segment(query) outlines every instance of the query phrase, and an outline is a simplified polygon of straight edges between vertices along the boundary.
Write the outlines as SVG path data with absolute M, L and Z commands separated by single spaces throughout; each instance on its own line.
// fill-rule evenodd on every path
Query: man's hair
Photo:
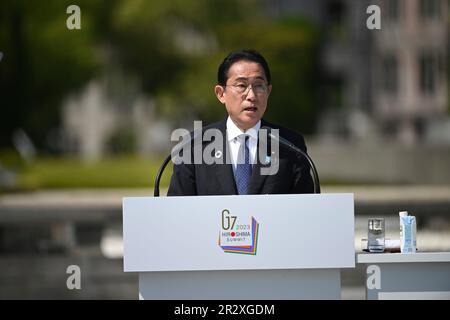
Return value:
M 271 77 L 269 67 L 264 57 L 257 51 L 252 49 L 243 50 L 231 52 L 223 61 L 219 67 L 218 72 L 218 84 L 224 86 L 228 79 L 228 72 L 231 66 L 235 63 L 241 61 L 248 61 L 257 63 L 263 68 L 267 81 L 270 86 L 271 82 Z

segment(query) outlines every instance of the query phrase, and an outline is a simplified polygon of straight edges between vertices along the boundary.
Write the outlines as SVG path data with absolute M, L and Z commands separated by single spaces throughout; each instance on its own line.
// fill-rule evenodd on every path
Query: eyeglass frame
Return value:
M 248 94 L 250 90 L 248 89 L 251 87 L 254 93 L 257 94 L 264 94 L 268 92 L 269 87 L 270 86 L 265 83 L 261 83 L 263 84 L 248 84 L 244 90 L 243 92 L 235 91 L 239 94 L 244 95 Z M 223 87 L 232 87 L 236 88 L 237 91 L 239 87 L 244 86 L 243 84 L 239 85 L 240 84 L 235 84 L 231 85 L 220 85 Z M 255 86 L 260 86 L 264 88 L 263 91 L 261 91 L 255 90 Z

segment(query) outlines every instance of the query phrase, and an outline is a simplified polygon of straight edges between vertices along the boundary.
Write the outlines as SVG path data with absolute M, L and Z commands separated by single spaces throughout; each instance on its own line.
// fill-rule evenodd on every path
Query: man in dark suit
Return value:
M 198 163 L 185 163 L 175 164 L 167 196 L 210 195 L 264 194 L 313 193 L 314 187 L 309 171 L 310 167 L 306 160 L 282 146 L 277 150 L 273 151 L 270 139 L 263 146 L 259 137 L 260 128 L 267 127 L 279 130 L 279 136 L 290 141 L 306 153 L 306 146 L 302 135 L 262 120 L 272 88 L 270 71 L 266 60 L 257 52 L 253 50 L 243 50 L 230 53 L 219 66 L 218 75 L 218 83 L 214 89 L 218 100 L 225 105 L 228 115 L 227 119 L 204 128 L 203 132 L 209 129 L 215 129 L 221 133 L 223 150 L 215 150 L 212 156 L 221 160 L 214 164 Z M 275 174 L 268 174 L 262 169 L 276 166 Z M 265 157 L 258 156 L 260 148 L 264 148 L 267 152 Z M 202 151 L 212 142 L 202 141 Z

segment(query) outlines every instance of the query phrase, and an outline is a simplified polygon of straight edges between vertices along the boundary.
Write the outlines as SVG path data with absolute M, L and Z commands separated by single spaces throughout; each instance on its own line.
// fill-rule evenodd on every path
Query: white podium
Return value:
M 149 197 L 123 198 L 124 272 L 139 272 L 139 299 L 194 299 L 198 300 L 233 299 L 341 299 L 340 268 L 355 268 L 354 227 L 354 205 L 353 194 L 310 194 L 306 195 L 259 195 L 235 196 L 167 197 L 155 198 Z

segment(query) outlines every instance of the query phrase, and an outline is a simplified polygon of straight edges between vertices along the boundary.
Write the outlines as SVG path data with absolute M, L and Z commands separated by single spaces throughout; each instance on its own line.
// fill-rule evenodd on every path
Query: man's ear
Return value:
M 219 101 L 223 104 L 225 104 L 225 96 L 224 98 L 225 91 L 223 87 L 219 85 L 216 85 L 214 88 L 214 90 L 215 94 Z
M 267 95 L 269 96 L 272 90 L 272 85 L 269 85 L 268 88 L 268 94 Z

